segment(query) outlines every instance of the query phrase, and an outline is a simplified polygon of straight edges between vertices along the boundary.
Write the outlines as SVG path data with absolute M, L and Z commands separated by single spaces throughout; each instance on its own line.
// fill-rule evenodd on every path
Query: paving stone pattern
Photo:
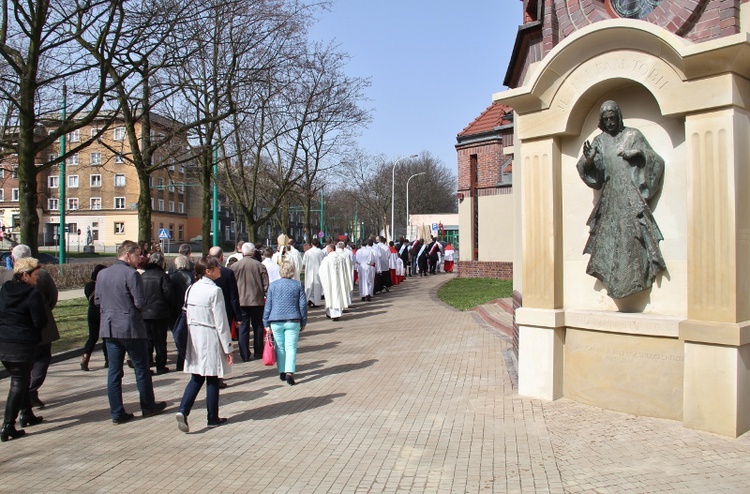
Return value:
M 236 364 L 220 397 L 221 415 L 229 418 L 229 425 L 206 429 L 204 392 L 189 417 L 190 434 L 178 431 L 174 415 L 188 377 L 176 372 L 153 377 L 156 397 L 169 403 L 166 414 L 117 426 L 111 424 L 106 395 L 106 375 L 100 354 L 93 356 L 90 373 L 81 372 L 76 359 L 54 364 L 42 389 L 44 423 L 27 429 L 27 437 L 0 444 L 0 492 L 93 493 L 131 492 L 187 493 L 328 493 L 435 492 L 439 493 L 718 492 L 750 492 L 750 438 L 730 439 L 683 428 L 680 423 L 610 412 L 564 400 L 546 402 L 518 397 L 509 338 L 470 312 L 459 312 L 438 302 L 435 289 L 454 275 L 442 274 L 425 278 L 414 278 L 367 303 L 360 302 L 338 322 L 325 319 L 322 308 L 314 309 L 299 345 L 297 387 L 280 382 L 277 372 L 258 361 Z M 139 415 L 133 370 L 125 368 L 124 386 L 126 409 Z M 0 380 L 0 396 L 4 401 L 9 380 Z

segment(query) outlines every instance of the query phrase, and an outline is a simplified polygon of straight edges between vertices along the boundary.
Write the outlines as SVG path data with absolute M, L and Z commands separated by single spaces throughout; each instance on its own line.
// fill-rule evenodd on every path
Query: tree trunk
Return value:
M 152 239 L 151 218 L 152 214 L 150 184 L 150 175 L 141 168 L 136 166 L 139 183 L 138 214 L 138 240 L 144 240 L 150 243 Z
M 37 214 L 38 201 L 37 186 L 37 169 L 35 162 L 34 129 L 35 123 L 32 118 L 24 117 L 23 112 L 20 119 L 18 150 L 19 205 L 20 217 L 20 241 L 30 247 L 33 256 L 37 256 L 39 243 L 39 218 Z M 64 235 L 63 231 L 64 225 L 60 225 L 60 235 Z M 62 212 L 65 204 L 59 203 Z M 28 108 L 29 112 L 34 109 Z
M 202 232 L 202 251 L 204 255 L 208 254 L 213 242 L 211 234 L 212 230 L 212 187 L 213 183 L 212 172 L 212 158 L 210 148 L 209 151 L 202 153 L 200 159 L 201 163 L 202 181 L 202 215 L 203 219 Z

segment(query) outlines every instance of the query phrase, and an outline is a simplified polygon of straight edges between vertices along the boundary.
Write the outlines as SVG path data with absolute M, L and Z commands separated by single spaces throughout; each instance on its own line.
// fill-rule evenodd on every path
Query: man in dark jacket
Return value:
M 126 352 L 133 362 L 143 418 L 162 413 L 166 407 L 166 402 L 155 402 L 153 388 L 148 359 L 148 345 L 147 332 L 141 312 L 144 305 L 144 292 L 141 278 L 136 269 L 140 260 L 141 252 L 137 244 L 131 241 L 124 241 L 118 249 L 118 260 L 111 266 L 101 271 L 97 277 L 95 296 L 95 304 L 101 308 L 100 336 L 105 339 L 108 350 L 109 361 L 107 389 L 113 424 L 122 424 L 134 418 L 133 414 L 125 411 L 122 399 L 123 364 Z
M 248 242 L 242 246 L 243 258 L 238 262 L 234 263 L 231 267 L 237 281 L 240 307 L 242 312 L 242 323 L 239 331 L 238 340 L 241 358 L 245 362 L 249 361 L 252 356 L 249 349 L 249 342 L 250 326 L 253 331 L 253 350 L 256 358 L 262 358 L 264 339 L 263 315 L 264 305 L 264 300 L 269 284 L 266 266 L 254 258 L 255 248 L 253 244 Z
M 144 289 L 145 303 L 142 314 L 149 336 L 150 343 L 149 352 L 149 360 L 154 350 L 156 354 L 155 362 L 157 374 L 161 375 L 171 371 L 166 365 L 167 361 L 167 333 L 174 316 L 176 303 L 170 278 L 165 271 L 165 259 L 162 252 L 154 252 L 149 257 L 149 262 L 141 276 Z
M 45 380 L 52 357 L 52 343 L 60 338 L 58 328 L 52 312 L 58 300 L 58 290 L 52 277 L 42 268 L 38 274 L 38 278 L 36 287 L 42 295 L 45 301 L 45 308 L 48 321 L 42 332 L 42 338 L 37 347 L 29 383 L 29 399 L 32 407 L 44 407 L 44 403 L 39 399 L 38 392 Z M 11 257 L 14 263 L 19 259 L 31 257 L 31 250 L 26 244 L 18 244 L 11 250 Z M 13 278 L 13 269 L 0 273 L 0 285 Z

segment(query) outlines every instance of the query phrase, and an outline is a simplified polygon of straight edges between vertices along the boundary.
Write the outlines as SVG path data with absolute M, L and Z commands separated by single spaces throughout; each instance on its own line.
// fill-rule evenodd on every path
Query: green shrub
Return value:
M 82 288 L 86 282 L 90 280 L 94 267 L 98 264 L 111 265 L 117 259 L 111 258 L 105 258 L 99 261 L 80 263 L 69 263 L 62 265 L 44 265 L 44 269 L 51 275 L 55 282 L 58 290 L 75 289 Z

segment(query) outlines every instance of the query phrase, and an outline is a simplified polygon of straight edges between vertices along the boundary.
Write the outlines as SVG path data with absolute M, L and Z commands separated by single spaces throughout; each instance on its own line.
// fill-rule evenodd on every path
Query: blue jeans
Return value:
M 296 321 L 288 321 L 284 322 L 270 322 L 271 327 L 276 346 L 277 362 L 277 366 L 279 373 L 294 373 L 296 369 L 296 362 L 297 346 L 300 330 L 300 322 Z
M 142 412 L 150 410 L 155 407 L 155 401 L 153 387 L 149 365 L 149 348 L 147 339 L 126 339 L 106 338 L 105 342 L 109 359 L 107 390 L 111 413 L 113 419 L 122 418 L 125 414 L 122 397 L 122 389 L 123 365 L 126 353 L 129 355 L 134 367 L 137 386 L 140 396 L 140 404 Z
M 199 392 L 203 385 L 204 381 L 207 383 L 206 397 L 207 413 L 207 422 L 210 424 L 219 422 L 219 385 L 220 379 L 216 376 L 202 376 L 198 374 L 193 374 L 185 390 L 183 396 L 179 409 L 186 417 L 189 415 Z

